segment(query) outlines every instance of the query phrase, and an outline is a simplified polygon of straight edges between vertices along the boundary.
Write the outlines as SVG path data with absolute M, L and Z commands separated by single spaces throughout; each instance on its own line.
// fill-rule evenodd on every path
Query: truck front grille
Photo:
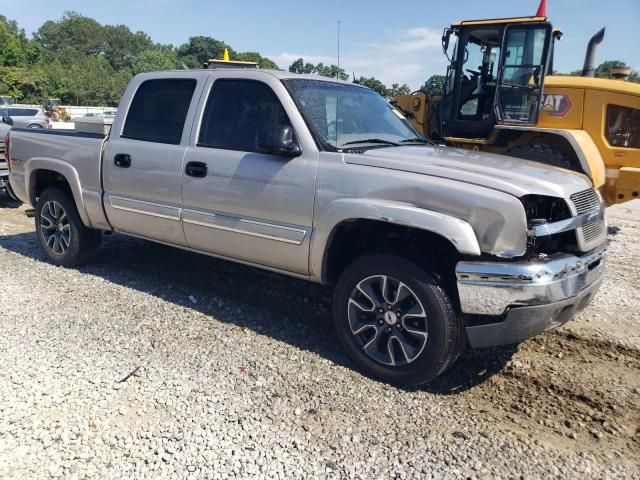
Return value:
M 603 219 L 597 218 L 584 226 L 576 230 L 578 245 L 582 251 L 588 251 L 597 246 L 604 241 L 605 229 L 605 223 Z M 595 190 L 592 188 L 573 194 L 570 198 L 577 215 L 595 209 L 601 210 L 603 207 Z

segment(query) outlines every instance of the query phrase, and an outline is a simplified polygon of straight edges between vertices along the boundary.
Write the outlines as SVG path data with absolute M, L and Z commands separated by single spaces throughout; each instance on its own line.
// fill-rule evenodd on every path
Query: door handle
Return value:
M 207 176 L 208 169 L 207 164 L 203 162 L 191 161 L 186 164 L 185 173 L 189 176 L 199 178 L 203 178 Z
M 122 168 L 129 168 L 131 165 L 131 157 L 129 154 L 119 153 L 114 156 L 114 164 L 119 167 Z

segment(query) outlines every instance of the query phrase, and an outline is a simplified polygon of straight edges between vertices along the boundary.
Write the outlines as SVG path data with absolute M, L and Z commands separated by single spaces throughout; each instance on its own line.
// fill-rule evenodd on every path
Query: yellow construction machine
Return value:
M 258 64 L 255 62 L 230 60 L 229 52 L 226 47 L 222 59 L 209 59 L 207 63 L 204 63 L 203 68 L 207 69 L 224 68 L 258 68 Z
M 614 79 L 593 78 L 596 46 L 603 40 L 604 28 L 589 41 L 582 76 L 553 76 L 553 50 L 562 33 L 552 28 L 542 4 L 537 16 L 528 17 L 455 22 L 444 31 L 442 39 L 443 50 L 450 62 L 441 96 L 429 96 L 420 92 L 395 97 L 392 102 L 426 138 L 458 147 L 521 157 L 586 173 L 601 192 L 607 205 L 624 202 L 638 197 L 640 190 L 640 84 Z M 629 73 L 620 68 L 619 77 Z
M 47 116 L 53 121 L 57 121 L 68 122 L 71 118 L 69 114 L 65 108 L 61 106 L 59 99 L 55 98 L 49 98 L 44 102 L 43 108 Z

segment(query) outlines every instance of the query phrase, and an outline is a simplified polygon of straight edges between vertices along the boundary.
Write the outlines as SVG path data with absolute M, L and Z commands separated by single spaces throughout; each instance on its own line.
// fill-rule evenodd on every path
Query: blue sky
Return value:
M 320 1 L 292 0 L 251 0 L 222 2 L 198 0 L 0 0 L 0 13 L 17 21 L 31 35 L 45 20 L 60 18 L 65 10 L 74 10 L 108 24 L 125 24 L 133 30 L 144 30 L 157 42 L 180 44 L 195 35 L 208 35 L 224 41 L 241 51 L 257 51 L 271 58 L 283 69 L 300 56 L 312 62 L 335 63 L 337 54 L 337 20 L 342 24 L 341 66 L 357 75 L 375 76 L 386 83 L 406 83 L 415 88 L 431 75 L 444 72 L 446 64 L 439 45 L 442 28 L 455 20 L 514 16 L 535 14 L 539 0 L 465 0 L 440 2 L 411 0 L 396 2 L 385 0 L 324 0 Z M 569 71 L 581 68 L 587 42 L 591 35 L 604 25 L 608 29 L 597 60 L 621 59 L 635 69 L 640 71 L 640 0 L 548 0 L 548 14 L 555 27 L 561 28 L 565 34 L 556 52 L 556 70 Z

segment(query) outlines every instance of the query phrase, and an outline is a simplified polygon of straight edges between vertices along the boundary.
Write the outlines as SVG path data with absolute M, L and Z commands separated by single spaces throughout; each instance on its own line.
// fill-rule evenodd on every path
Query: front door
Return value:
M 183 224 L 188 245 L 195 249 L 304 275 L 308 274 L 308 259 L 312 222 L 318 152 L 312 148 L 303 147 L 301 156 L 289 158 L 261 152 L 255 141 L 263 130 L 278 126 L 296 126 L 291 120 L 292 114 L 299 117 L 291 100 L 287 102 L 288 114 L 280 99 L 289 96 L 282 84 L 274 78 L 272 82 L 218 77 L 213 83 L 201 117 L 201 124 L 196 131 L 184 160 L 183 203 Z M 302 119 L 296 117 L 296 121 L 301 126 Z
M 123 125 L 115 125 L 110 138 L 107 142 L 103 158 L 104 205 L 109 222 L 116 230 L 182 246 L 186 243 L 181 222 L 181 202 L 182 164 L 190 132 L 190 125 L 185 126 L 186 119 L 193 117 L 197 104 L 197 79 L 186 77 L 147 80 L 138 85 Z
M 483 25 L 461 28 L 457 31 L 458 39 L 451 65 L 448 70 L 444 97 L 440 105 L 440 111 L 443 137 L 485 138 L 495 126 L 494 109 L 494 100 L 499 67 L 501 43 L 504 27 L 500 25 Z
M 551 37 L 551 25 L 547 23 L 527 24 L 510 25 L 506 27 L 503 44 L 500 73 L 498 79 L 495 104 L 496 122 L 501 124 L 520 125 L 536 125 L 538 117 Z

